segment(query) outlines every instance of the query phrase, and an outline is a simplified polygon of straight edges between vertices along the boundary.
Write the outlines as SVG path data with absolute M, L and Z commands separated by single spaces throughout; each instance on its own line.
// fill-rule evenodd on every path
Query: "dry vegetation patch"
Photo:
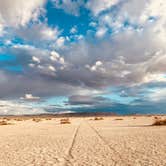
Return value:
M 70 124 L 71 123 L 69 119 L 70 118 L 62 118 L 64 119 L 60 119 L 60 124 Z
M 39 122 L 43 120 L 39 118 L 38 118 L 33 118 L 32 121 L 37 122 Z
M 12 119 L 5 117 L 2 119 L 5 120 L 10 121 Z
M 10 125 L 11 123 L 6 122 L 8 121 L 2 120 L 0 121 L 0 125 Z
M 52 120 L 52 118 L 47 118 L 44 120 Z
M 16 118 L 13 120 L 18 121 L 23 121 L 25 119 L 21 118 Z
M 117 118 L 114 120 L 123 120 L 123 118 Z
M 154 119 L 161 119 L 161 117 L 155 116 Z
M 104 118 L 102 117 L 95 117 L 94 120 L 104 120 Z
M 158 119 L 151 125 L 156 126 L 166 125 L 166 119 Z

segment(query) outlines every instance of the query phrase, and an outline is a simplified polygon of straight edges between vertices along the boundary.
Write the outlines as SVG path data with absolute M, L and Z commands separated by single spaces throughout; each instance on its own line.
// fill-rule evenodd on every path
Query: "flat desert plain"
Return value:
M 60 118 L 44 119 L 43 117 L 41 121 L 29 119 L 25 120 L 13 119 L 6 121 L 11 124 L 5 125 L 0 125 L 0 166 L 59 166 L 63 165 L 70 166 L 129 166 L 166 166 L 166 126 L 150 126 L 154 121 L 154 116 L 133 116 L 117 117 L 104 117 L 100 120 L 94 120 L 94 117 L 74 117 L 69 118 L 71 124 L 60 124 Z

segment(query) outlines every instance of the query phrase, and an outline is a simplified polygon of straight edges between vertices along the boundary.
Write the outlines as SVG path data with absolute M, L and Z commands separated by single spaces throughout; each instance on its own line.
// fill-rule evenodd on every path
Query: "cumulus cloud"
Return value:
M 34 56 L 33 55 L 32 60 L 35 62 L 40 63 L 40 59 Z
M 12 0 L 7 0 L 3 2 L 1 0 L 0 5 L 0 36 L 4 36 L 5 33 L 5 37 L 10 39 L 14 39 L 16 36 L 21 40 L 26 43 L 30 43 L 35 46 L 40 47 L 45 47 L 60 48 L 64 45 L 65 39 L 65 37 L 61 36 L 60 37 L 61 31 L 58 27 L 59 26 L 52 26 L 48 25 L 46 15 L 46 11 L 45 4 L 49 1 L 45 0 L 29 0 L 28 2 L 21 0 L 22 1 L 18 0 L 10 1 Z M 4 30 L 9 29 L 6 31 Z
M 70 29 L 70 33 L 73 34 L 77 33 L 77 27 L 75 26 Z
M 47 49 L 41 49 L 30 45 L 16 44 L 9 47 L 7 49 L 3 49 L 6 54 L 12 54 L 18 60 L 16 61 L 10 62 L 14 65 L 18 64 L 23 66 L 25 70 L 34 70 L 32 71 L 37 73 L 36 74 L 42 73 L 42 71 L 49 69 L 49 66 L 53 66 L 56 70 L 61 70 L 65 68 L 67 64 L 66 63 L 64 57 L 59 54 L 55 51 L 51 51 Z
M 57 38 L 56 42 L 54 46 L 54 47 L 58 49 L 59 48 L 63 48 L 64 47 L 65 39 L 66 41 L 65 37 L 59 36 L 61 37 Z
M 140 33 L 136 30 L 127 30 L 124 32 L 120 33 L 109 39 L 94 44 L 90 42 L 88 43 L 82 42 L 74 46 L 72 50 L 68 50 L 67 53 L 68 54 L 67 59 L 70 63 L 74 65 L 70 70 L 70 72 L 75 72 L 75 81 L 77 81 L 79 77 L 79 81 L 88 86 L 94 86 L 96 82 L 99 85 L 107 86 L 123 85 L 123 86 L 141 84 L 152 81 L 151 77 L 158 75 L 155 80 L 161 81 L 162 78 L 158 79 L 161 75 L 165 73 L 165 47 L 163 42 L 158 39 L 158 43 L 156 43 L 157 38 L 155 34 L 153 34 L 146 29 Z M 74 66 L 79 66 L 78 70 L 74 70 Z M 85 69 L 90 69 L 91 71 L 90 73 Z M 97 62 L 98 59 L 103 62 Z M 129 47 L 132 42 L 133 46 Z M 78 74 L 82 73 L 82 77 Z M 158 51 L 162 49 L 164 51 Z M 78 75 L 78 78 L 76 76 Z
M 45 2 L 45 0 L 31 0 L 27 1 L 21 0 L 7 0 L 3 1 L 0 1 L 0 19 L 5 26 L 14 26 L 12 27 L 22 26 L 26 25 L 29 21 L 34 20 L 34 21 L 38 19 L 38 16 L 44 11 L 43 6 Z
M 30 41 L 34 43 L 34 42 L 38 43 L 39 42 L 45 42 L 47 43 L 49 41 L 56 41 L 58 38 L 60 34 L 60 32 L 58 28 L 57 27 L 53 28 L 49 27 L 47 24 L 43 23 L 35 23 L 37 24 L 33 24 L 27 27 L 26 25 L 26 27 L 22 27 L 15 30 L 15 33 L 20 37 L 26 41 Z
M 96 37 L 101 38 L 106 34 L 107 30 L 108 29 L 104 27 L 99 27 L 98 30 L 97 28 Z
M 92 12 L 95 16 L 99 14 L 101 12 L 106 10 L 110 8 L 114 5 L 115 5 L 120 1 L 118 0 L 101 0 L 103 1 L 97 0 L 90 0 L 88 1 L 87 2 L 86 7 L 92 11 Z
M 66 13 L 71 14 L 77 16 L 80 14 L 80 8 L 84 3 L 84 1 L 80 0 L 76 1 L 70 0 L 61 0 L 63 1 L 59 0 L 52 0 L 52 1 L 56 8 L 61 9 L 63 9 Z
M 33 96 L 32 94 L 25 94 L 25 96 L 20 98 L 20 99 L 30 101 L 35 101 L 40 99 L 41 98 L 37 96 Z
M 55 67 L 54 67 L 50 65 L 48 68 L 50 68 L 48 69 L 54 72 L 56 71 Z
M 86 103 L 92 104 L 100 101 L 94 96 L 110 87 L 121 87 L 121 96 L 125 97 L 130 96 L 139 96 L 142 91 L 142 87 L 153 82 L 156 86 L 160 83 L 166 83 L 165 73 L 166 69 L 166 25 L 165 4 L 164 0 L 155 1 L 153 0 L 146 1 L 146 0 L 139 1 L 135 0 L 122 2 L 118 1 L 95 1 L 91 0 L 87 2 L 86 6 L 94 15 L 91 25 L 94 30 L 93 40 L 91 40 L 92 34 L 87 33 L 80 41 L 70 43 L 66 36 L 61 36 L 61 31 L 57 28 L 49 27 L 46 22 L 42 23 L 38 22 L 25 26 L 29 22 L 37 19 L 40 14 L 44 1 L 37 1 L 31 6 L 31 1 L 27 1 L 27 8 L 25 7 L 25 13 L 30 15 L 26 16 L 22 10 L 24 7 L 24 3 L 19 4 L 17 0 L 14 9 L 11 9 L 11 3 L 8 9 L 4 10 L 10 1 L 8 0 L 4 2 L 0 2 L 1 6 L 6 6 L 0 13 L 0 20 L 3 20 L 0 27 L 0 34 L 3 34 L 3 26 L 14 26 L 13 32 L 19 36 L 23 40 L 22 44 L 14 43 L 7 44 L 7 47 L 4 46 L 0 48 L 0 53 L 14 56 L 14 60 L 8 62 L 4 62 L 0 69 L 0 97 L 17 96 L 22 96 L 27 93 L 34 94 L 38 96 L 50 96 L 54 95 L 61 96 L 61 95 L 70 96 L 69 103 L 77 104 Z M 79 8 L 82 4 L 81 1 L 53 1 L 56 8 L 64 10 L 69 13 L 79 16 Z M 4 67 L 13 66 L 20 65 L 24 70 L 19 73 L 14 73 L 4 70 Z M 9 10 L 14 10 L 15 16 L 10 14 Z M 75 29 L 71 29 L 71 33 L 76 33 Z M 118 5 L 115 11 L 114 5 Z M 16 9 L 21 10 L 18 14 Z M 128 88 L 135 89 L 129 91 Z M 21 16 L 16 17 L 19 13 Z M 21 9 L 20 5 L 23 5 Z
M 98 90 L 112 86 L 134 86 L 139 85 L 153 81 L 157 81 L 159 82 L 164 81 L 163 75 L 165 72 L 165 54 L 164 45 L 156 42 L 156 38 L 154 33 L 154 41 L 151 34 L 145 30 L 141 33 L 133 30 L 129 30 L 119 34 L 118 34 L 113 38 L 100 41 L 96 44 L 86 41 L 81 41 L 80 43 L 74 44 L 62 52 L 63 57 L 55 51 L 51 52 L 48 50 L 41 49 L 26 45 L 16 45 L 11 48 L 10 52 L 16 56 L 17 56 L 18 60 L 24 67 L 28 73 L 23 76 L 18 76 L 23 82 L 27 81 L 27 88 L 23 85 L 17 93 L 23 92 L 26 93 L 25 89 L 31 89 L 31 93 L 35 92 L 47 95 L 56 91 L 50 90 L 58 83 L 58 87 L 62 84 L 62 88 L 59 88 L 59 93 L 65 94 L 63 89 L 65 85 L 67 89 L 70 87 L 75 87 L 74 93 L 80 88 L 83 88 L 84 90 L 92 88 Z M 8 94 L 13 86 L 9 85 Z M 11 75 L 7 75 L 7 79 L 11 80 Z M 6 84 L 2 84 L 1 86 L 2 90 Z M 39 82 L 40 87 L 35 88 Z M 132 43 L 133 47 L 127 47 Z M 19 82 L 15 81 L 17 85 L 19 85 Z M 33 78 L 31 82 L 29 78 Z M 160 48 L 162 51 L 158 51 Z
M 89 69 L 91 69 L 89 70 L 93 72 L 94 71 L 99 71 L 104 72 L 105 71 L 103 63 L 100 61 L 96 61 L 94 65 L 90 66 L 88 65 L 84 66 Z

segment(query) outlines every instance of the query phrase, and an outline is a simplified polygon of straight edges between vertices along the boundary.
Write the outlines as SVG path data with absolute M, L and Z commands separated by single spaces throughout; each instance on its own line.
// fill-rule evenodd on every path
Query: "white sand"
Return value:
M 136 117 L 136 120 L 131 117 L 122 117 L 124 120 L 114 120 L 118 117 L 105 117 L 104 120 L 99 121 L 89 120 L 91 118 L 70 118 L 72 124 L 67 124 L 61 125 L 58 118 L 48 121 L 44 120 L 38 123 L 28 120 L 19 122 L 17 121 L 12 121 L 15 125 L 0 126 L 0 166 L 54 166 L 64 165 L 83 166 L 111 166 L 115 165 L 120 166 L 162 166 L 166 166 L 166 126 L 147 126 L 153 123 L 153 117 Z

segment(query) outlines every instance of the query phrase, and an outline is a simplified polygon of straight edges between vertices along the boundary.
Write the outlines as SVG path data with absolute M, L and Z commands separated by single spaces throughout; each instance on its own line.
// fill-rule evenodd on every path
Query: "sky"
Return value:
M 89 111 L 100 112 L 115 112 L 120 114 L 139 113 L 166 113 L 166 27 L 166 0 L 78 0 L 0 0 L 0 114 L 25 114 L 75 112 L 85 112 Z

